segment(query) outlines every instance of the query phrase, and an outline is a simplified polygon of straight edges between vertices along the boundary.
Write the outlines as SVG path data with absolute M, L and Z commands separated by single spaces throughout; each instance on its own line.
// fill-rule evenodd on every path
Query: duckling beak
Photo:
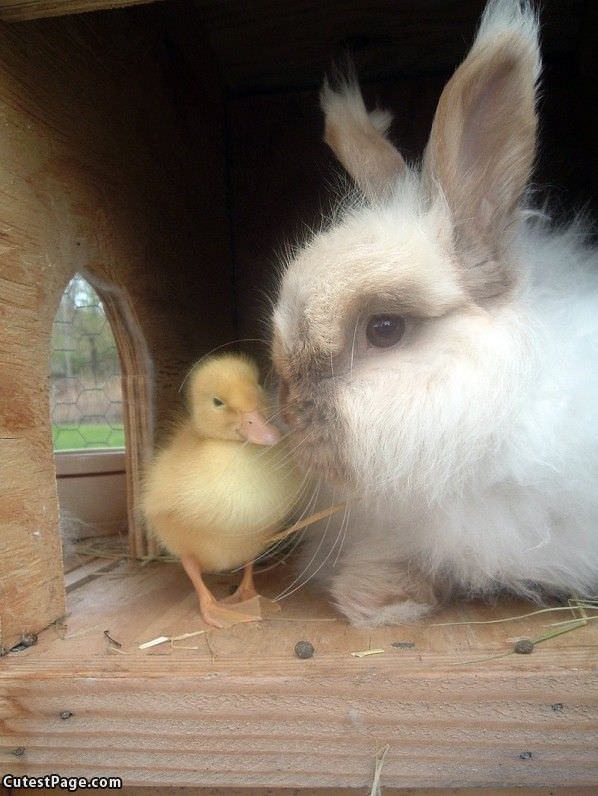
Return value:
M 279 430 L 273 425 L 268 423 L 258 410 L 241 414 L 241 424 L 239 428 L 239 432 L 244 439 L 251 443 L 270 446 L 275 444 L 280 440 L 281 436 Z

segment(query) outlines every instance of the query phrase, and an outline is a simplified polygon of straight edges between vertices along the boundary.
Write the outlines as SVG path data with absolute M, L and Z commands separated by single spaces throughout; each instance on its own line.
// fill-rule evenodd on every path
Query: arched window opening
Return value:
M 81 274 L 75 274 L 64 292 L 53 325 L 50 376 L 50 394 L 53 442 L 55 451 L 74 450 L 125 449 L 121 368 L 115 339 L 101 299 L 90 283 Z
M 128 531 L 128 512 L 124 418 L 123 383 L 120 357 L 113 329 L 102 299 L 90 281 L 80 274 L 75 274 L 64 291 L 52 326 L 52 345 L 50 361 L 50 408 L 65 563 L 65 572 L 82 562 L 76 552 L 81 550 L 80 542 L 91 538 L 116 534 L 126 535 Z

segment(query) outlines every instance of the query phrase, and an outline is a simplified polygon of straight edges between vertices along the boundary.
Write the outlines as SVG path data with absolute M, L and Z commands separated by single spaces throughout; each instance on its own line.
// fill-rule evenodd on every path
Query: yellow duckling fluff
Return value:
M 267 541 L 289 515 L 298 499 L 301 481 L 280 438 L 279 430 L 267 420 L 267 400 L 259 381 L 259 370 L 252 360 L 238 353 L 206 358 L 194 367 L 188 379 L 187 396 L 189 415 L 178 427 L 166 446 L 158 452 L 147 473 L 143 501 L 143 510 L 150 529 L 172 553 L 178 555 L 197 592 L 202 617 L 209 625 L 222 626 L 214 615 L 216 601 L 202 579 L 202 573 L 222 571 L 245 564 L 241 585 L 226 602 L 239 602 L 257 595 L 253 583 L 253 561 L 267 546 Z

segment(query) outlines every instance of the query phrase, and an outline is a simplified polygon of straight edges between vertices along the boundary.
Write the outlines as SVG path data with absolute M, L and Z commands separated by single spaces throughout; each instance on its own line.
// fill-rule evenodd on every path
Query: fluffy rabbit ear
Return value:
M 377 109 L 369 113 L 366 109 L 360 89 L 353 72 L 349 68 L 347 76 L 335 78 L 336 88 L 332 87 L 329 81 L 325 80 L 319 97 L 325 116 L 325 132 L 324 139 L 346 170 L 366 196 L 375 200 L 381 198 L 390 190 L 405 166 L 403 158 L 386 136 L 393 117 L 388 111 Z
M 540 70 L 537 20 L 531 6 L 518 0 L 491 0 L 486 8 L 476 39 L 470 52 L 444 89 L 439 102 L 424 159 L 424 174 L 431 184 L 430 190 L 439 185 L 447 200 L 455 225 L 456 237 L 470 249 L 485 250 L 491 257 L 500 250 L 501 236 L 511 221 L 531 173 L 534 162 L 537 121 L 535 105 L 535 90 Z

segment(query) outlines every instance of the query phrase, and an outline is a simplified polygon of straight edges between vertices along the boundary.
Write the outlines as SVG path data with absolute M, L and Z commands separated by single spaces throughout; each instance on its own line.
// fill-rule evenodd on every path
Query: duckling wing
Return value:
M 279 468 L 276 463 L 281 454 L 274 455 L 274 450 L 254 445 L 231 442 L 207 441 L 202 450 L 192 474 L 181 483 L 181 498 L 186 510 L 199 520 L 209 523 L 210 527 L 233 533 L 267 533 L 280 524 L 289 513 L 296 497 L 297 482 L 288 467 Z
M 282 455 L 261 447 L 239 443 L 209 440 L 194 446 L 178 445 L 164 451 L 158 456 L 149 474 L 145 499 L 145 513 L 153 529 L 171 551 L 177 554 L 192 553 L 207 570 L 219 571 L 250 561 L 262 552 L 265 541 L 289 513 L 296 498 L 298 479 L 288 466 L 280 467 L 276 464 Z
M 298 480 L 290 465 L 280 466 L 276 463 L 281 457 L 281 451 L 232 441 L 204 440 L 200 445 L 190 446 L 178 445 L 164 451 L 157 458 L 150 473 L 145 501 L 146 514 L 151 515 L 167 510 L 188 521 L 194 527 L 216 532 L 256 534 L 267 533 L 280 524 L 289 513 L 296 498 Z

